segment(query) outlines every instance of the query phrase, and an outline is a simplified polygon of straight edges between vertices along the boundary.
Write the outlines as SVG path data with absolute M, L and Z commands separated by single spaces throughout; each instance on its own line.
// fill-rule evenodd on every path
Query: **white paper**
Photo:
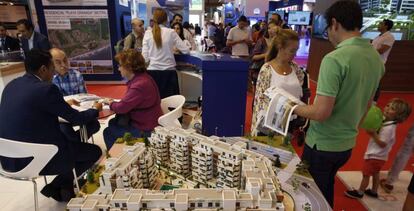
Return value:
M 264 116 L 264 126 L 286 137 L 288 131 L 289 125 L 292 118 L 292 114 L 295 108 L 300 104 L 305 104 L 284 90 L 276 87 L 271 87 L 263 93 L 271 99 L 265 115 Z

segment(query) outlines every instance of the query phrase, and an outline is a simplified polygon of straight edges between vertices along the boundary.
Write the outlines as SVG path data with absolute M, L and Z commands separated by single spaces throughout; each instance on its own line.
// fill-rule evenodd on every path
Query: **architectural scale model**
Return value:
M 238 142 L 231 144 L 220 141 L 218 137 L 207 137 L 191 131 L 175 128 L 157 127 L 149 139 L 151 145 L 147 147 L 142 143 L 138 143 L 133 146 L 125 146 L 123 154 L 116 158 L 111 158 L 106 161 L 105 170 L 100 178 L 100 187 L 96 194 L 88 195 L 84 198 L 73 198 L 67 205 L 67 209 L 71 211 L 85 211 L 152 210 L 233 210 L 284 210 L 283 199 L 284 198 L 279 181 L 270 161 L 267 157 L 246 149 L 246 143 Z M 163 173 L 180 179 L 178 188 L 170 190 L 156 190 L 164 178 Z

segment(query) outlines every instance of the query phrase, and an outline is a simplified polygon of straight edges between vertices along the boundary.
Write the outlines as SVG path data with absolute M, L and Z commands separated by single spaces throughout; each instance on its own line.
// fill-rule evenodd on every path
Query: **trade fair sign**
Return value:
M 108 15 L 107 10 L 53 10 L 45 9 L 44 11 L 46 22 L 48 37 L 53 47 L 61 48 L 67 55 L 70 61 L 70 67 L 79 71 L 84 74 L 113 74 L 113 68 Z

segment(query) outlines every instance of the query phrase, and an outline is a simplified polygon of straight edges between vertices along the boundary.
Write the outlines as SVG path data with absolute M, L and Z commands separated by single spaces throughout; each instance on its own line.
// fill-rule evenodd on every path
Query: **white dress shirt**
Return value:
M 30 51 L 33 47 L 34 36 L 35 32 L 33 31 L 31 36 L 29 40 L 28 41 L 28 45 Z
M 152 30 L 147 30 L 144 35 L 143 41 L 142 54 L 146 62 L 149 62 L 148 70 L 176 70 L 176 64 L 173 51 L 174 47 L 175 47 L 182 53 L 186 54 L 190 52 L 190 48 L 185 44 L 174 30 L 166 27 L 162 25 L 160 25 L 161 30 L 162 46 L 160 49 L 157 48 L 154 40 Z
M 381 54 L 380 55 L 385 64 L 395 41 L 395 39 L 394 37 L 389 30 L 381 35 L 375 38 L 372 43 L 373 47 L 377 50 L 383 45 L 389 46 L 390 47 L 388 50 Z

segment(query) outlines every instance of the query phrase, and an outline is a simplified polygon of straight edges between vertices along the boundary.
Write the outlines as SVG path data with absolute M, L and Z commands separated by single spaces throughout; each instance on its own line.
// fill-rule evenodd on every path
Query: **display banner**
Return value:
M 52 46 L 62 49 L 67 55 L 70 61 L 70 67 L 79 71 L 84 74 L 113 74 L 113 68 L 109 27 L 107 10 L 51 10 L 45 9 L 44 11 L 49 41 L 51 42 Z
M 64 0 L 66 1 L 58 0 L 42 0 L 43 7 L 44 6 L 107 6 L 107 0 Z

